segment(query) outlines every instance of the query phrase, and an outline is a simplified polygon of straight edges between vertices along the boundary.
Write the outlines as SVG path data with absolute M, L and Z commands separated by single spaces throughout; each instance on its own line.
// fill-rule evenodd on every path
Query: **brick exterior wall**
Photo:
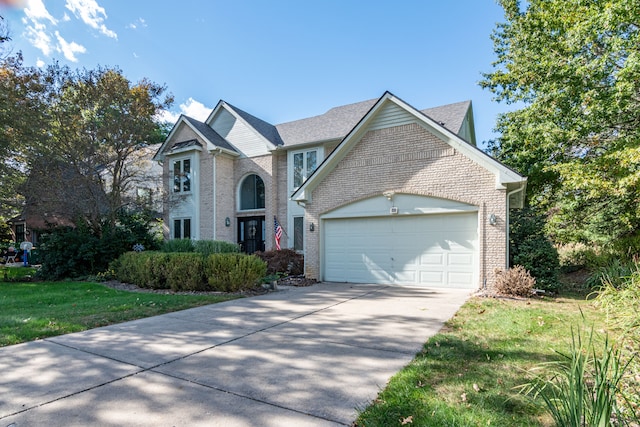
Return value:
M 219 155 L 215 157 L 215 179 L 216 183 L 215 194 L 217 214 L 216 223 L 216 240 L 223 240 L 236 243 L 237 225 L 235 220 L 236 204 L 236 186 L 234 178 L 234 170 L 235 158 L 227 155 Z M 226 217 L 230 219 L 230 227 L 226 226 L 225 221 Z
M 320 278 L 320 238 L 322 231 L 321 215 L 332 210 L 359 200 L 382 195 L 383 191 L 391 190 L 400 193 L 442 198 L 477 206 L 479 221 L 478 237 L 479 253 L 479 288 L 486 284 L 491 287 L 495 268 L 504 268 L 506 260 L 506 191 L 496 188 L 495 176 L 454 149 L 419 124 L 414 123 L 394 127 L 368 131 L 337 166 L 312 193 L 312 202 L 308 204 L 305 213 L 305 224 L 315 223 L 315 232 L 305 231 L 305 266 L 307 278 Z M 199 161 L 200 227 L 199 238 L 237 241 L 237 217 L 265 215 L 265 250 L 274 249 L 273 230 L 273 215 L 277 217 L 284 230 L 288 229 L 288 202 L 289 198 L 287 152 L 278 150 L 269 155 L 250 158 L 239 158 L 217 153 L 211 154 L 205 148 L 195 156 Z M 264 210 L 244 212 L 238 210 L 237 192 L 241 181 L 253 172 L 264 180 L 266 195 Z M 171 208 L 171 179 L 169 172 L 171 161 L 169 156 L 163 164 L 163 178 L 166 201 L 164 211 L 165 237 L 169 238 L 169 212 Z M 174 136 L 174 141 L 185 141 L 198 136 L 184 125 Z M 488 216 L 493 213 L 498 217 L 498 224 L 493 226 L 488 225 Z M 337 146 L 333 143 L 325 146 L 325 158 Z M 224 224 L 227 216 L 231 223 L 229 227 Z
M 236 217 L 265 216 L 266 225 L 265 226 L 265 250 L 269 250 L 273 248 L 273 221 L 272 221 L 275 203 L 277 203 L 277 191 L 274 191 L 274 182 L 272 175 L 274 171 L 273 162 L 274 157 L 271 155 L 248 158 L 240 158 L 235 161 L 234 170 L 234 189 L 238 189 L 242 180 L 249 174 L 256 174 L 263 180 L 265 187 L 265 210 L 250 211 L 244 212 L 237 210 Z
M 367 132 L 338 165 L 319 185 L 312 193 L 312 202 L 306 206 L 306 221 L 316 223 L 316 232 L 306 234 L 306 253 L 305 266 L 307 278 L 320 278 L 320 257 L 321 215 L 334 209 L 355 201 L 382 195 L 383 191 L 392 190 L 396 192 L 442 198 L 467 203 L 478 207 L 479 223 L 479 279 L 478 288 L 493 282 L 495 268 L 504 268 L 506 252 L 505 218 L 506 210 L 505 190 L 496 189 L 496 179 L 494 175 L 450 147 L 420 125 L 415 123 Z M 498 224 L 489 227 L 487 219 L 491 212 L 497 216 Z

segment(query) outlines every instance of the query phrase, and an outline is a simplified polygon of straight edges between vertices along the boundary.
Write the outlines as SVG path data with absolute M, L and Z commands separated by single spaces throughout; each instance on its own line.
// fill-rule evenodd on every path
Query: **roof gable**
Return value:
M 186 144 L 194 140 L 192 138 L 176 141 L 177 136 L 182 127 L 186 126 L 205 142 L 207 149 L 212 150 L 219 149 L 233 155 L 238 155 L 235 149 L 215 131 L 205 124 L 185 115 L 181 115 L 176 122 L 166 139 L 162 144 L 154 156 L 152 160 L 159 161 L 163 160 L 165 156 L 171 154 L 172 150 L 201 146 L 201 144 Z
M 412 122 L 416 122 L 427 129 L 453 148 L 495 175 L 497 188 L 506 188 L 508 184 L 527 182 L 525 178 L 467 142 L 455 133 L 424 113 L 414 108 L 389 92 L 385 93 L 350 131 L 331 154 L 326 158 L 316 170 L 291 197 L 294 201 L 307 202 L 311 201 L 311 193 L 320 183 L 338 164 L 369 130 L 382 128 Z
M 265 155 L 282 143 L 277 131 L 274 126 L 243 111 L 221 100 L 206 120 L 206 125 L 214 130 L 238 152 L 248 157 L 252 157 L 260 155 Z

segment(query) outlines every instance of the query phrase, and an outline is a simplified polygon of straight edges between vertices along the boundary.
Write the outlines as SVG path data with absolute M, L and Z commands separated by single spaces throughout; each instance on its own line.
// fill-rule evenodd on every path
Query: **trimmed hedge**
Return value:
M 158 252 L 127 252 L 115 261 L 112 265 L 116 278 L 122 282 L 131 283 L 143 288 L 164 289 L 171 289 L 175 291 L 210 291 L 235 292 L 254 288 L 259 284 L 259 280 L 266 275 L 266 264 L 255 256 L 235 253 L 227 254 L 213 254 L 206 256 L 199 253 L 187 252 L 170 253 Z
M 266 275 L 267 268 L 265 263 L 254 255 L 235 254 L 218 254 L 207 257 L 205 263 L 205 275 L 207 276 L 209 285 L 214 289 L 229 292 L 233 292 L 238 291 L 255 284 L 259 280 Z

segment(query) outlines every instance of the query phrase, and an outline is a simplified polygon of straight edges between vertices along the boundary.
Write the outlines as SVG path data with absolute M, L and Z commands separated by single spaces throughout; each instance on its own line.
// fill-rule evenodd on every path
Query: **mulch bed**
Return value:
M 118 290 L 136 292 L 163 294 L 188 295 L 204 295 L 217 294 L 222 295 L 229 293 L 214 291 L 183 291 L 177 292 L 170 289 L 159 289 L 141 288 L 136 285 L 113 280 L 109 281 L 101 282 L 105 286 Z M 312 279 L 307 279 L 302 276 L 290 276 L 288 277 L 282 278 L 277 281 L 277 286 L 286 286 L 303 287 L 310 286 L 318 282 Z M 265 294 L 274 290 L 261 287 L 256 289 L 232 294 L 240 294 L 246 296 L 252 296 Z

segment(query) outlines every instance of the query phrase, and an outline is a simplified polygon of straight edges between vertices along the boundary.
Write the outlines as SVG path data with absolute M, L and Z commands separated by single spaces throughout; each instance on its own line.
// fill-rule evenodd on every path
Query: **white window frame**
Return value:
M 319 166 L 323 159 L 323 147 L 315 147 L 302 150 L 290 151 L 288 158 L 288 164 L 289 188 L 291 193 L 299 188 Z M 303 158 L 302 179 L 300 185 L 296 186 L 294 180 L 294 160 L 296 155 L 301 154 Z M 308 158 L 308 153 L 315 152 L 316 154 L 316 164 L 314 170 L 310 171 L 307 164 Z
M 194 174 L 194 162 L 193 157 L 190 156 L 186 157 L 171 158 L 171 186 L 173 194 L 189 194 L 193 192 L 194 184 L 193 176 Z M 176 173 L 175 169 L 176 163 L 180 164 L 180 172 L 182 175 L 184 168 L 184 163 L 187 159 L 189 162 L 189 190 L 184 190 L 184 181 L 181 180 L 180 184 L 180 188 L 176 191 L 175 183 Z
M 192 217 L 177 217 L 172 219 L 171 224 L 171 239 L 186 239 L 184 238 L 192 239 L 193 227 L 194 223 Z M 189 220 L 189 232 L 190 230 L 189 236 L 184 236 L 184 224 L 185 220 Z M 176 237 L 176 221 L 179 221 L 180 227 L 179 233 L 180 237 Z

